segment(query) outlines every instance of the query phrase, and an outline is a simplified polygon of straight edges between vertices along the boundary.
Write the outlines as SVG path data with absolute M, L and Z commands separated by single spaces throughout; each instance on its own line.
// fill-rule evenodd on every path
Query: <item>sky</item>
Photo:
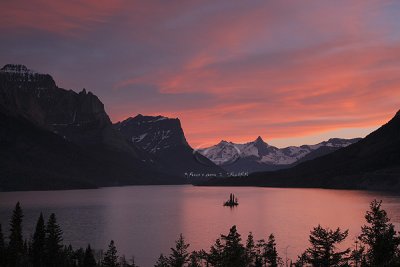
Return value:
M 254 140 L 260 135 L 267 143 L 281 147 L 292 145 L 312 144 L 334 137 L 363 137 L 389 120 L 400 108 L 400 1 L 307 1 L 265 0 L 177 1 L 173 0 L 143 1 L 72 0 L 66 1 L 40 0 L 30 1 L 13 0 L 0 2 L 0 64 L 19 63 L 39 72 L 51 74 L 60 87 L 79 91 L 85 88 L 94 93 L 102 100 L 111 119 L 115 122 L 139 114 L 178 117 L 181 121 L 187 140 L 193 147 L 208 146 L 225 140 L 241 143 Z

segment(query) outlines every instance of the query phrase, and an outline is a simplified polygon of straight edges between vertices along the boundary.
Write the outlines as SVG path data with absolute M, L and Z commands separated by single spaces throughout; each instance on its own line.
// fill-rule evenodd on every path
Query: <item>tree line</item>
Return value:
M 354 266 L 358 267 L 387 266 L 400 266 L 400 238 L 382 206 L 382 202 L 374 200 L 370 205 L 370 209 L 365 214 L 366 224 L 361 227 L 361 233 L 357 238 L 353 248 L 338 249 L 339 245 L 348 237 L 348 230 L 334 229 L 325 228 L 319 225 L 310 230 L 309 240 L 310 246 L 299 256 L 295 262 L 284 262 L 278 255 L 275 238 L 272 233 L 267 239 L 255 240 L 250 231 L 244 243 L 235 225 L 231 227 L 227 235 L 221 234 L 211 246 L 209 250 L 189 251 L 190 246 L 181 234 L 172 248 L 169 255 L 160 255 L 154 267 L 266 267 L 289 266 L 293 267 L 304 266 L 324 267 L 335 266 Z M 86 248 L 73 249 L 71 245 L 63 245 L 62 229 L 57 222 L 55 214 L 51 214 L 46 223 L 42 214 L 38 218 L 33 236 L 29 239 L 24 239 L 22 232 L 23 212 L 19 203 L 17 203 L 10 219 L 9 233 L 5 238 L 0 224 L 0 266 L 9 267 L 136 267 L 134 259 L 128 260 L 123 256 L 119 257 L 115 243 L 111 240 L 105 253 L 95 256 L 95 252 L 89 244 Z

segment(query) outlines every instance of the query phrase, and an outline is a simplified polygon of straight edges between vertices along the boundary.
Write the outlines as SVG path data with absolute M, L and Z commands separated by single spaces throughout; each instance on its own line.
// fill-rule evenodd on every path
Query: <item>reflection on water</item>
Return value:
M 360 227 L 364 222 L 364 215 L 370 202 L 375 198 L 384 200 L 384 207 L 397 227 L 400 221 L 400 195 L 374 192 L 310 189 L 285 189 L 244 187 L 240 188 L 226 187 L 160 186 L 138 186 L 134 187 L 120 187 L 85 190 L 39 192 L 20 192 L 0 193 L 0 221 L 5 232 L 8 228 L 8 221 L 15 203 L 19 200 L 24 210 L 24 228 L 27 238 L 31 235 L 38 216 L 41 210 L 47 217 L 52 211 L 56 214 L 64 232 L 64 241 L 75 246 L 85 246 L 89 243 L 96 248 L 106 248 L 111 239 L 115 240 L 118 250 L 129 258 L 133 255 L 140 266 L 152 266 L 161 252 L 168 253 L 179 233 L 183 233 L 189 243 L 191 249 L 208 249 L 221 232 L 226 234 L 231 226 L 235 224 L 244 239 L 251 230 L 257 239 L 266 238 L 271 233 L 275 233 L 281 257 L 285 258 L 285 253 L 294 260 L 308 244 L 308 235 L 313 226 L 320 224 L 325 227 L 349 229 L 350 233 L 346 245 L 351 246 L 354 239 L 360 232 Z M 239 206 L 232 209 L 222 205 L 231 192 L 239 198 Z

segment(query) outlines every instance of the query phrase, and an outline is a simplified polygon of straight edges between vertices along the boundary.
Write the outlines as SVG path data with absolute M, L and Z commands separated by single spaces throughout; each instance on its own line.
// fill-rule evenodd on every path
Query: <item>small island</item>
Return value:
M 235 195 L 231 193 L 230 196 L 229 200 L 228 200 L 222 205 L 232 207 L 239 205 L 238 200 L 235 196 Z

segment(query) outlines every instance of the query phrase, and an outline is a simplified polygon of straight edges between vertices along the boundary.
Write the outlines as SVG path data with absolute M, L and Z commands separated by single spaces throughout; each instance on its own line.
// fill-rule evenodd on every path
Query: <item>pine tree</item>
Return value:
M 23 258 L 24 250 L 24 244 L 22 234 L 22 225 L 23 213 L 19 201 L 15 207 L 11 220 L 10 225 L 10 234 L 9 239 L 8 252 L 9 262 L 10 266 L 21 266 L 21 259 Z
M 96 267 L 96 260 L 95 260 L 93 252 L 90 246 L 89 244 L 85 250 L 83 261 L 83 267 Z
M 350 265 L 357 267 L 362 266 L 361 263 L 363 262 L 364 254 L 365 256 L 364 250 L 365 252 L 365 246 L 359 244 L 358 240 L 356 240 L 355 243 L 354 249 L 351 251 L 350 256 L 350 260 L 352 261 L 353 265 Z
M 190 267 L 199 267 L 203 266 L 201 264 L 201 253 L 194 251 L 190 254 L 189 258 L 189 262 L 187 266 Z
M 348 230 L 342 232 L 339 227 L 335 231 L 328 229 L 330 228 L 324 229 L 319 225 L 313 229 L 310 234 L 309 240 L 312 246 L 306 250 L 306 261 L 313 266 L 339 266 L 347 262 L 346 256 L 350 252 L 350 248 L 340 252 L 336 252 L 336 245 L 344 241 L 348 234 Z
M 269 266 L 273 267 L 277 267 L 278 265 L 279 257 L 278 259 L 278 254 L 276 249 L 276 245 L 275 238 L 273 234 L 272 233 L 269 237 L 265 247 L 266 248 L 265 253 L 265 260 L 268 265 Z
M 5 260 L 5 255 L 6 257 L 5 251 L 6 247 L 5 249 L 5 244 L 4 237 L 2 231 L 2 227 L 0 223 L 0 266 L 4 266 L 6 265 Z
M 211 266 L 215 266 L 217 267 L 222 266 L 223 259 L 223 255 L 224 247 L 222 244 L 220 239 L 218 238 L 215 242 L 213 246 L 211 246 L 210 251 L 206 256 L 206 259 L 209 264 L 211 264 Z
M 246 249 L 246 265 L 249 266 L 253 266 L 255 262 L 256 256 L 256 249 L 255 245 L 254 238 L 251 232 L 250 232 L 247 237 L 245 251 Z
M 80 267 L 84 267 L 85 250 L 82 248 L 78 248 L 80 249 L 75 250 L 73 257 L 74 261 L 78 264 L 76 265 Z
M 61 265 L 58 266 L 68 267 L 72 267 L 76 265 L 75 264 L 74 259 L 76 254 L 71 245 L 67 245 L 69 246 L 64 246 L 64 247 L 61 253 L 60 258 Z
M 46 258 L 47 266 L 52 267 L 60 266 L 59 265 L 61 261 L 62 251 L 63 246 L 62 245 L 62 231 L 60 227 L 57 223 L 56 217 L 54 213 L 52 213 L 49 218 L 46 228 L 46 237 L 45 242 L 46 254 Z
M 298 258 L 294 265 L 296 267 L 301 267 L 306 266 L 306 264 L 308 261 L 308 257 L 306 252 L 302 253 L 299 257 L 298 255 Z
M 382 201 L 373 200 L 370 205 L 370 210 L 366 212 L 365 218 L 368 224 L 363 226 L 359 238 L 368 248 L 367 251 L 367 262 L 373 266 L 387 266 L 395 264 L 396 258 L 396 254 L 399 253 L 398 247 L 400 244 L 400 239 L 395 230 L 394 231 L 394 226 L 390 221 L 385 210 L 381 209 Z M 398 261 L 397 264 L 400 264 Z
M 245 266 L 246 264 L 245 253 L 245 249 L 243 245 L 241 243 L 241 239 L 240 235 L 237 231 L 235 224 L 234 226 L 232 226 L 228 235 L 226 236 L 221 234 L 221 238 L 225 243 L 223 254 L 223 266 L 234 266 L 238 267 Z
M 105 267 L 117 267 L 119 266 L 118 261 L 117 249 L 116 248 L 113 240 L 111 240 L 107 251 L 106 252 L 102 261 L 102 266 Z
M 264 266 L 265 264 L 265 258 L 266 244 L 264 239 L 260 239 L 262 240 L 258 240 L 256 246 L 256 251 L 255 266 Z
M 34 267 L 40 267 L 44 266 L 45 262 L 45 243 L 46 233 L 44 221 L 42 213 L 41 213 L 38 219 L 33 237 L 32 244 L 32 249 L 31 254 L 32 262 Z
M 162 254 L 161 253 L 155 265 L 153 266 L 156 267 L 169 267 L 168 260 L 163 254 Z
M 190 244 L 186 244 L 184 238 L 182 234 L 180 234 L 180 237 L 176 240 L 175 244 L 175 248 L 171 248 L 172 253 L 171 254 L 169 258 L 169 264 L 173 267 L 182 267 L 186 263 L 189 261 L 189 254 L 187 250 Z

